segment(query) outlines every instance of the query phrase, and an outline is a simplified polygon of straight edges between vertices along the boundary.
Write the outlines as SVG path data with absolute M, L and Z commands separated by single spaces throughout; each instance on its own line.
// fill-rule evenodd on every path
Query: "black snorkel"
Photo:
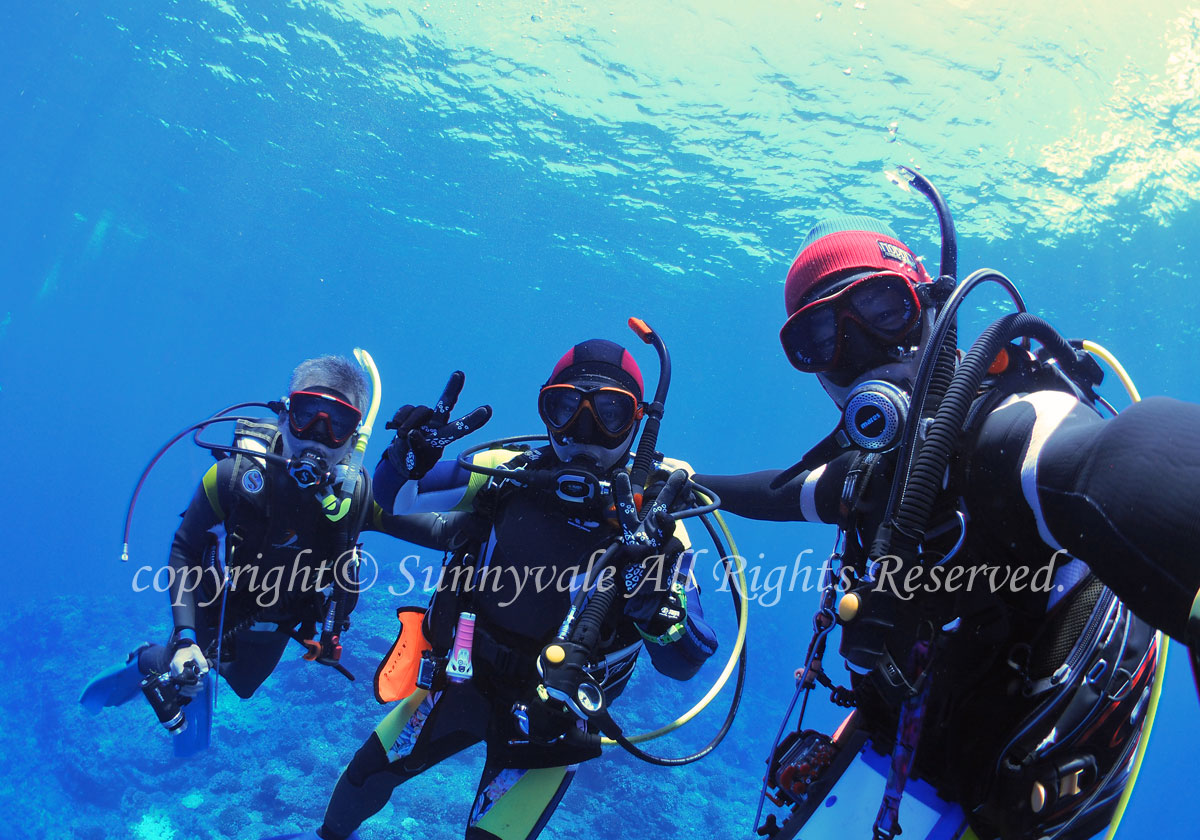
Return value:
M 629 327 L 644 343 L 651 344 L 659 355 L 660 371 L 653 401 L 645 406 L 646 422 L 637 447 L 634 462 L 629 475 L 634 492 L 639 495 L 644 489 L 656 454 L 657 440 L 665 407 L 665 403 L 671 380 L 671 361 L 664 342 L 643 320 L 631 317 L 628 322 Z
M 940 309 L 928 342 L 920 361 L 912 392 L 908 415 L 899 449 L 896 468 L 883 523 L 888 523 L 894 515 L 902 489 L 907 481 L 918 436 L 927 408 L 930 413 L 935 411 L 953 376 L 957 359 L 957 305 L 947 306 L 957 286 L 957 235 L 952 215 L 944 199 L 927 177 L 905 166 L 899 166 L 900 170 L 908 176 L 908 185 L 916 189 L 930 201 L 937 215 L 941 239 L 939 276 L 931 295 Z M 935 397 L 931 405 L 929 399 L 931 391 Z
M 947 204 L 935 186 L 924 176 L 906 166 L 897 167 L 908 176 L 909 186 L 913 187 L 926 196 L 935 209 L 939 223 L 941 243 L 939 273 L 939 277 L 947 277 L 954 281 L 957 275 L 957 238 L 955 225 Z
M 807 452 L 800 461 L 778 474 L 769 485 L 774 491 L 801 474 L 828 462 L 846 450 L 855 447 L 868 451 L 885 451 L 899 446 L 901 469 L 896 473 L 907 475 L 909 460 L 920 422 L 903 422 L 906 416 L 914 421 L 921 417 L 930 392 L 935 369 L 940 372 L 935 396 L 939 400 L 953 374 L 956 343 L 953 339 L 954 319 L 942 317 L 947 310 L 944 304 L 955 288 L 957 267 L 957 238 L 955 225 L 948 206 L 938 190 L 925 176 L 905 166 L 899 168 L 907 176 L 908 184 L 893 181 L 905 188 L 913 187 L 930 201 L 937 215 L 941 239 L 939 277 L 922 301 L 924 305 L 936 305 L 940 311 L 933 335 L 921 360 L 909 405 L 902 405 L 896 401 L 893 394 L 870 391 L 854 395 L 848 402 L 841 421 L 832 433 Z M 861 428 L 864 420 L 889 427 L 887 435 L 865 443 L 855 431 Z M 903 441 L 897 441 L 898 434 L 897 419 L 903 424 Z M 892 512 L 895 504 L 890 502 L 888 512 Z
M 942 238 L 940 275 L 938 281 L 949 293 L 935 287 L 931 293 L 939 310 L 915 378 L 909 411 L 909 421 L 905 426 L 888 501 L 879 531 L 871 547 L 870 557 L 881 557 L 891 553 L 893 526 L 900 518 L 911 522 L 912 516 L 898 517 L 908 490 L 922 430 L 931 423 L 955 377 L 957 368 L 957 311 L 968 294 L 982 283 L 990 281 L 1001 284 L 1012 299 L 1019 313 L 1026 312 L 1024 301 L 1013 283 L 1002 274 L 986 269 L 973 272 L 961 285 L 956 280 L 957 258 L 956 230 L 949 208 L 939 192 L 925 176 L 903 166 L 901 170 L 909 176 L 909 183 L 929 199 L 937 214 Z M 901 525 L 903 531 L 911 526 Z

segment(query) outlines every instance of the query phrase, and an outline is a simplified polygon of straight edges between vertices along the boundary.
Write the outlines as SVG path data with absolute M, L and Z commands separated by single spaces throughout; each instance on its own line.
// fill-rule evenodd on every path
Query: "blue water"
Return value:
M 5 599 L 0 837 L 254 838 L 316 823 L 338 772 L 381 714 L 364 680 L 352 685 L 290 658 L 252 702 L 222 701 L 212 752 L 182 769 L 140 703 L 91 719 L 73 701 L 84 679 L 143 640 L 166 634 L 161 596 L 130 592 L 131 567 L 119 563 L 121 517 L 148 455 L 173 432 L 231 402 L 279 397 L 293 364 L 310 355 L 368 347 L 383 371 L 385 408 L 434 399 L 451 369 L 468 372 L 463 404 L 492 403 L 494 436 L 537 431 L 533 397 L 557 355 L 586 336 L 632 342 L 624 320 L 642 316 L 669 341 L 676 369 L 661 446 L 714 473 L 790 464 L 835 421 L 817 383 L 790 370 L 778 348 L 783 273 L 798 240 L 821 213 L 839 209 L 883 215 L 934 265 L 937 227 L 924 200 L 892 185 L 896 165 L 918 166 L 938 184 L 958 216 L 963 271 L 991 265 L 1015 278 L 1033 310 L 1116 351 L 1146 393 L 1200 399 L 1192 352 L 1200 321 L 1192 258 L 1200 227 L 1200 11 L 1162 2 L 1031 10 L 1016 0 L 991 4 L 775 3 L 400 3 L 387 0 L 180 0 L 160 3 L 48 1 L 0 9 L 0 414 L 6 422 Z M 545 837 L 745 836 L 763 763 L 807 638 L 813 595 L 792 594 L 752 612 L 750 685 L 731 736 L 711 758 L 683 770 L 657 770 L 615 753 L 584 768 Z M 1178 654 L 1171 664 L 1155 735 L 1121 837 L 1192 837 L 1189 774 L 1200 745 L 1191 677 Z M 413 782 L 363 833 L 364 838 L 456 836 L 465 817 L 479 755 Z M 163 461 L 143 493 L 131 548 L 135 563 L 158 564 L 208 456 L 184 446 Z M 667 721 L 697 698 L 721 667 L 714 663 L 691 685 L 662 685 L 646 674 L 618 709 L 633 730 Z M 734 523 L 744 555 L 786 565 L 804 548 L 823 558 L 832 535 L 825 527 Z M 393 598 L 377 589 L 363 604 L 346 653 L 364 676 L 387 646 Z M 677 754 L 703 743 L 719 723 L 725 696 L 659 750 Z M 729 650 L 733 628 L 724 594 L 706 596 Z M 408 547 L 374 536 L 367 544 L 393 570 Z M 983 300 L 963 321 L 980 326 L 1002 309 Z M 821 707 L 812 722 L 829 727 L 838 713 Z M 634 349 L 649 374 L 654 355 Z

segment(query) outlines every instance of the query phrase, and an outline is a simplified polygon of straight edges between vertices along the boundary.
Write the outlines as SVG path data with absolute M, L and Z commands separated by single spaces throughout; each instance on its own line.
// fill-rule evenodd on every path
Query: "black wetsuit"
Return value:
M 397 517 L 387 514 L 369 499 L 369 483 L 364 473 L 355 506 L 340 524 L 328 521 L 312 489 L 302 490 L 283 470 L 230 456 L 213 465 L 197 489 L 174 536 L 169 556 L 174 581 L 170 593 L 175 634 L 193 628 L 201 648 L 210 652 L 221 622 L 220 572 L 205 564 L 216 526 L 225 526 L 229 551 L 225 559 L 230 576 L 225 605 L 221 674 L 240 697 L 250 697 L 276 667 L 290 639 L 300 636 L 310 638 L 323 618 L 327 600 L 322 591 L 334 584 L 333 565 L 347 562 L 360 530 L 379 530 L 404 539 L 441 540 L 445 521 L 431 516 Z M 163 650 L 156 647 L 143 652 L 161 671 Z M 358 593 L 346 591 L 346 615 L 354 608 Z
M 1069 656 L 1091 612 L 1103 612 L 1105 590 L 1090 570 L 1146 622 L 1182 638 L 1200 576 L 1191 548 L 1199 536 L 1200 406 L 1164 399 L 1145 400 L 1107 421 L 1063 391 L 1039 391 L 1008 400 L 972 427 L 951 466 L 948 489 L 939 501 L 927 546 L 945 551 L 959 533 L 953 514 L 961 508 L 967 519 L 966 542 L 947 568 L 964 567 L 949 613 L 961 621 L 958 631 L 946 634 L 931 672 L 933 684 L 914 772 L 936 784 L 942 794 L 969 808 L 987 802 L 973 823 L 982 836 L 1017 836 L 1041 817 L 997 805 L 1008 794 L 996 780 L 997 755 L 1012 748 L 1014 732 L 1048 694 L 1025 696 L 1019 688 L 1034 685 L 1044 691 Z M 849 469 L 862 466 L 861 456 L 846 454 L 773 490 L 768 486 L 778 470 L 736 476 L 696 475 L 696 480 L 719 494 L 727 511 L 755 519 L 836 522 L 850 528 L 850 544 L 869 545 L 887 501 L 893 461 L 886 457 L 847 517 L 842 499 Z M 897 708 L 886 702 L 866 677 L 854 674 L 853 683 L 860 712 L 878 745 L 888 748 L 895 735 Z M 1136 677 L 1139 694 L 1152 677 L 1153 647 L 1146 625 L 1126 621 L 1129 661 L 1107 662 L 1108 675 L 1126 667 Z M 1089 836 L 1106 823 L 1111 804 L 1073 825 L 1067 837 Z M 1023 586 L 990 591 L 989 569 L 1006 582 L 1017 567 L 1025 567 Z M 1028 802 L 1028 778 L 1021 789 L 1011 795 L 1012 802 Z M 971 568 L 983 570 L 976 586 L 964 586 Z M 1122 778 L 1116 770 L 1106 797 L 1119 792 Z M 1120 762 L 1120 751 L 1103 756 L 1112 766 Z M 1126 743 L 1138 733 L 1123 730 Z
M 1200 537 L 1200 406 L 1167 398 L 1149 398 L 1106 420 L 1061 392 L 1038 392 L 990 413 L 960 460 L 962 491 L 973 531 L 987 530 L 1015 556 L 1046 558 L 1059 548 L 1080 559 L 1141 618 L 1175 638 L 1184 641 L 1189 613 L 1200 585 L 1200 566 L 1195 553 Z M 802 474 L 776 491 L 768 487 L 778 470 L 735 476 L 698 475 L 696 480 L 718 492 L 726 509 L 752 519 L 835 522 L 848 459 L 838 459 L 821 471 Z
M 481 531 L 458 522 L 471 540 L 481 539 L 474 551 L 482 560 L 469 601 L 452 605 L 453 612 L 468 607 L 475 614 L 472 679 L 413 693 L 386 716 L 346 768 L 329 802 L 321 835 L 329 840 L 341 840 L 386 804 L 394 788 L 469 746 L 484 741 L 488 754 L 468 821 L 467 838 L 513 840 L 536 836 L 552 814 L 575 773 L 575 764 L 599 755 L 599 744 L 570 737 L 581 726 L 575 718 L 553 713 L 536 697 L 538 653 L 553 639 L 572 601 L 570 585 L 619 534 L 600 510 L 571 510 L 549 493 L 511 484 L 478 492 L 479 482 L 453 463 L 441 464 L 420 482 L 415 505 L 470 510 Z M 689 679 L 716 648 L 715 638 L 703 618 L 697 590 L 689 584 L 686 635 L 670 644 L 646 644 L 655 668 L 677 679 Z M 627 613 L 611 618 L 601 632 L 601 652 L 611 659 L 604 683 L 608 702 L 617 697 L 631 674 L 642 639 L 637 627 Z M 397 481 L 385 458 L 375 473 L 381 501 L 394 497 Z M 528 708 L 530 735 L 519 728 L 513 706 L 519 703 Z M 500 457 L 478 462 L 492 466 L 513 459 L 514 452 L 500 452 Z M 410 501 L 397 499 L 394 511 L 411 511 Z M 430 614 L 444 609 L 437 596 Z

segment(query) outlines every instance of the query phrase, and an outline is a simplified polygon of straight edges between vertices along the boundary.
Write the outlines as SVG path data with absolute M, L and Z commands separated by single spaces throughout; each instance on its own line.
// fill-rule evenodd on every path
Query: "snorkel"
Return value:
M 361 348 L 354 348 L 354 356 L 370 377 L 372 388 L 372 395 L 369 409 L 357 434 L 357 438 L 350 457 L 334 469 L 335 481 L 326 488 L 326 493 L 318 499 L 328 520 L 335 523 L 344 518 L 350 510 L 354 493 L 358 482 L 365 453 L 381 403 L 381 379 L 377 366 L 369 353 Z M 332 485 L 340 485 L 337 494 L 332 491 Z
M 595 501 L 610 483 L 577 465 L 565 464 L 557 471 L 507 469 L 503 467 L 487 467 L 473 463 L 473 456 L 483 451 L 514 444 L 524 444 L 547 440 L 549 435 L 527 435 L 510 437 L 484 442 L 462 450 L 457 457 L 458 466 L 470 472 L 498 479 L 507 479 L 538 489 L 553 491 L 561 499 L 569 503 Z M 635 456 L 629 475 L 638 504 L 646 481 L 651 474 L 659 432 L 671 379 L 671 361 L 664 342 L 642 319 L 630 317 L 627 324 L 643 342 L 654 346 L 659 356 L 660 370 L 653 401 L 644 406 L 647 419 L 634 450 Z
M 334 480 L 328 484 L 324 482 L 325 470 L 314 463 L 307 464 L 261 448 L 249 448 L 244 444 L 218 444 L 203 440 L 199 435 L 209 426 L 221 423 L 264 423 L 263 417 L 234 413 L 249 408 L 265 408 L 277 416 L 285 410 L 283 401 L 250 401 L 228 406 L 210 417 L 188 426 L 171 438 L 157 450 L 141 473 L 131 496 L 124 521 L 121 560 L 126 563 L 129 559 L 129 544 L 134 511 L 142 489 L 151 471 L 167 451 L 190 433 L 196 446 L 212 451 L 219 460 L 241 454 L 265 464 L 270 463 L 292 474 L 299 473 L 310 486 L 317 486 L 317 499 L 329 520 L 335 522 L 344 518 L 350 509 L 368 442 L 381 402 L 381 378 L 371 355 L 358 347 L 354 352 L 359 364 L 369 373 L 372 384 L 372 398 L 369 410 L 359 430 L 350 457 L 334 468 Z M 340 487 L 336 495 L 329 487 L 340 482 Z
M 909 181 L 906 187 L 912 187 L 927 197 L 935 209 L 939 224 L 941 241 L 939 277 L 947 277 L 954 281 L 957 275 L 957 239 L 955 225 L 947 204 L 939 192 L 925 176 L 905 166 L 900 166 L 899 169 L 907 175 Z
M 653 401 L 645 407 L 647 418 L 643 432 L 639 440 L 633 465 L 630 471 L 630 479 L 635 495 L 635 499 L 639 500 L 652 466 L 657 446 L 657 440 L 665 407 L 665 403 L 671 380 L 671 361 L 664 342 L 642 319 L 631 317 L 628 321 L 629 328 L 645 343 L 653 345 L 658 355 L 660 363 L 660 372 Z

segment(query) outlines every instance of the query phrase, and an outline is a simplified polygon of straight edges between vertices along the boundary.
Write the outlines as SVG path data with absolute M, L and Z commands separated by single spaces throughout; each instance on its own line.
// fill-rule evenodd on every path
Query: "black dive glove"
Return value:
M 389 463 L 403 479 L 420 479 L 438 462 L 446 446 L 483 426 L 491 418 L 492 410 L 488 405 L 480 406 L 463 417 L 450 421 L 449 416 L 456 403 L 465 379 L 463 372 L 455 371 L 451 375 L 442 395 L 434 407 L 406 405 L 399 409 L 385 428 L 396 431 L 396 436 L 385 453 Z
M 641 558 L 662 551 L 674 532 L 674 518 L 670 512 L 682 495 L 688 482 L 687 472 L 679 468 L 670 474 L 653 501 L 644 503 L 645 515 L 640 520 L 628 473 L 623 471 L 616 474 L 613 480 L 613 497 L 622 534 L 620 540 L 629 555 Z
M 622 531 L 621 540 L 628 559 L 623 571 L 623 581 L 627 603 L 625 612 L 648 640 L 664 643 L 674 640 L 681 633 L 686 613 L 686 598 L 681 588 L 673 585 L 674 558 L 683 547 L 674 537 L 675 519 L 670 512 L 687 488 L 687 474 L 683 469 L 672 472 L 654 500 L 646 505 L 644 516 L 640 520 L 627 473 L 619 473 L 613 480 L 613 494 Z

